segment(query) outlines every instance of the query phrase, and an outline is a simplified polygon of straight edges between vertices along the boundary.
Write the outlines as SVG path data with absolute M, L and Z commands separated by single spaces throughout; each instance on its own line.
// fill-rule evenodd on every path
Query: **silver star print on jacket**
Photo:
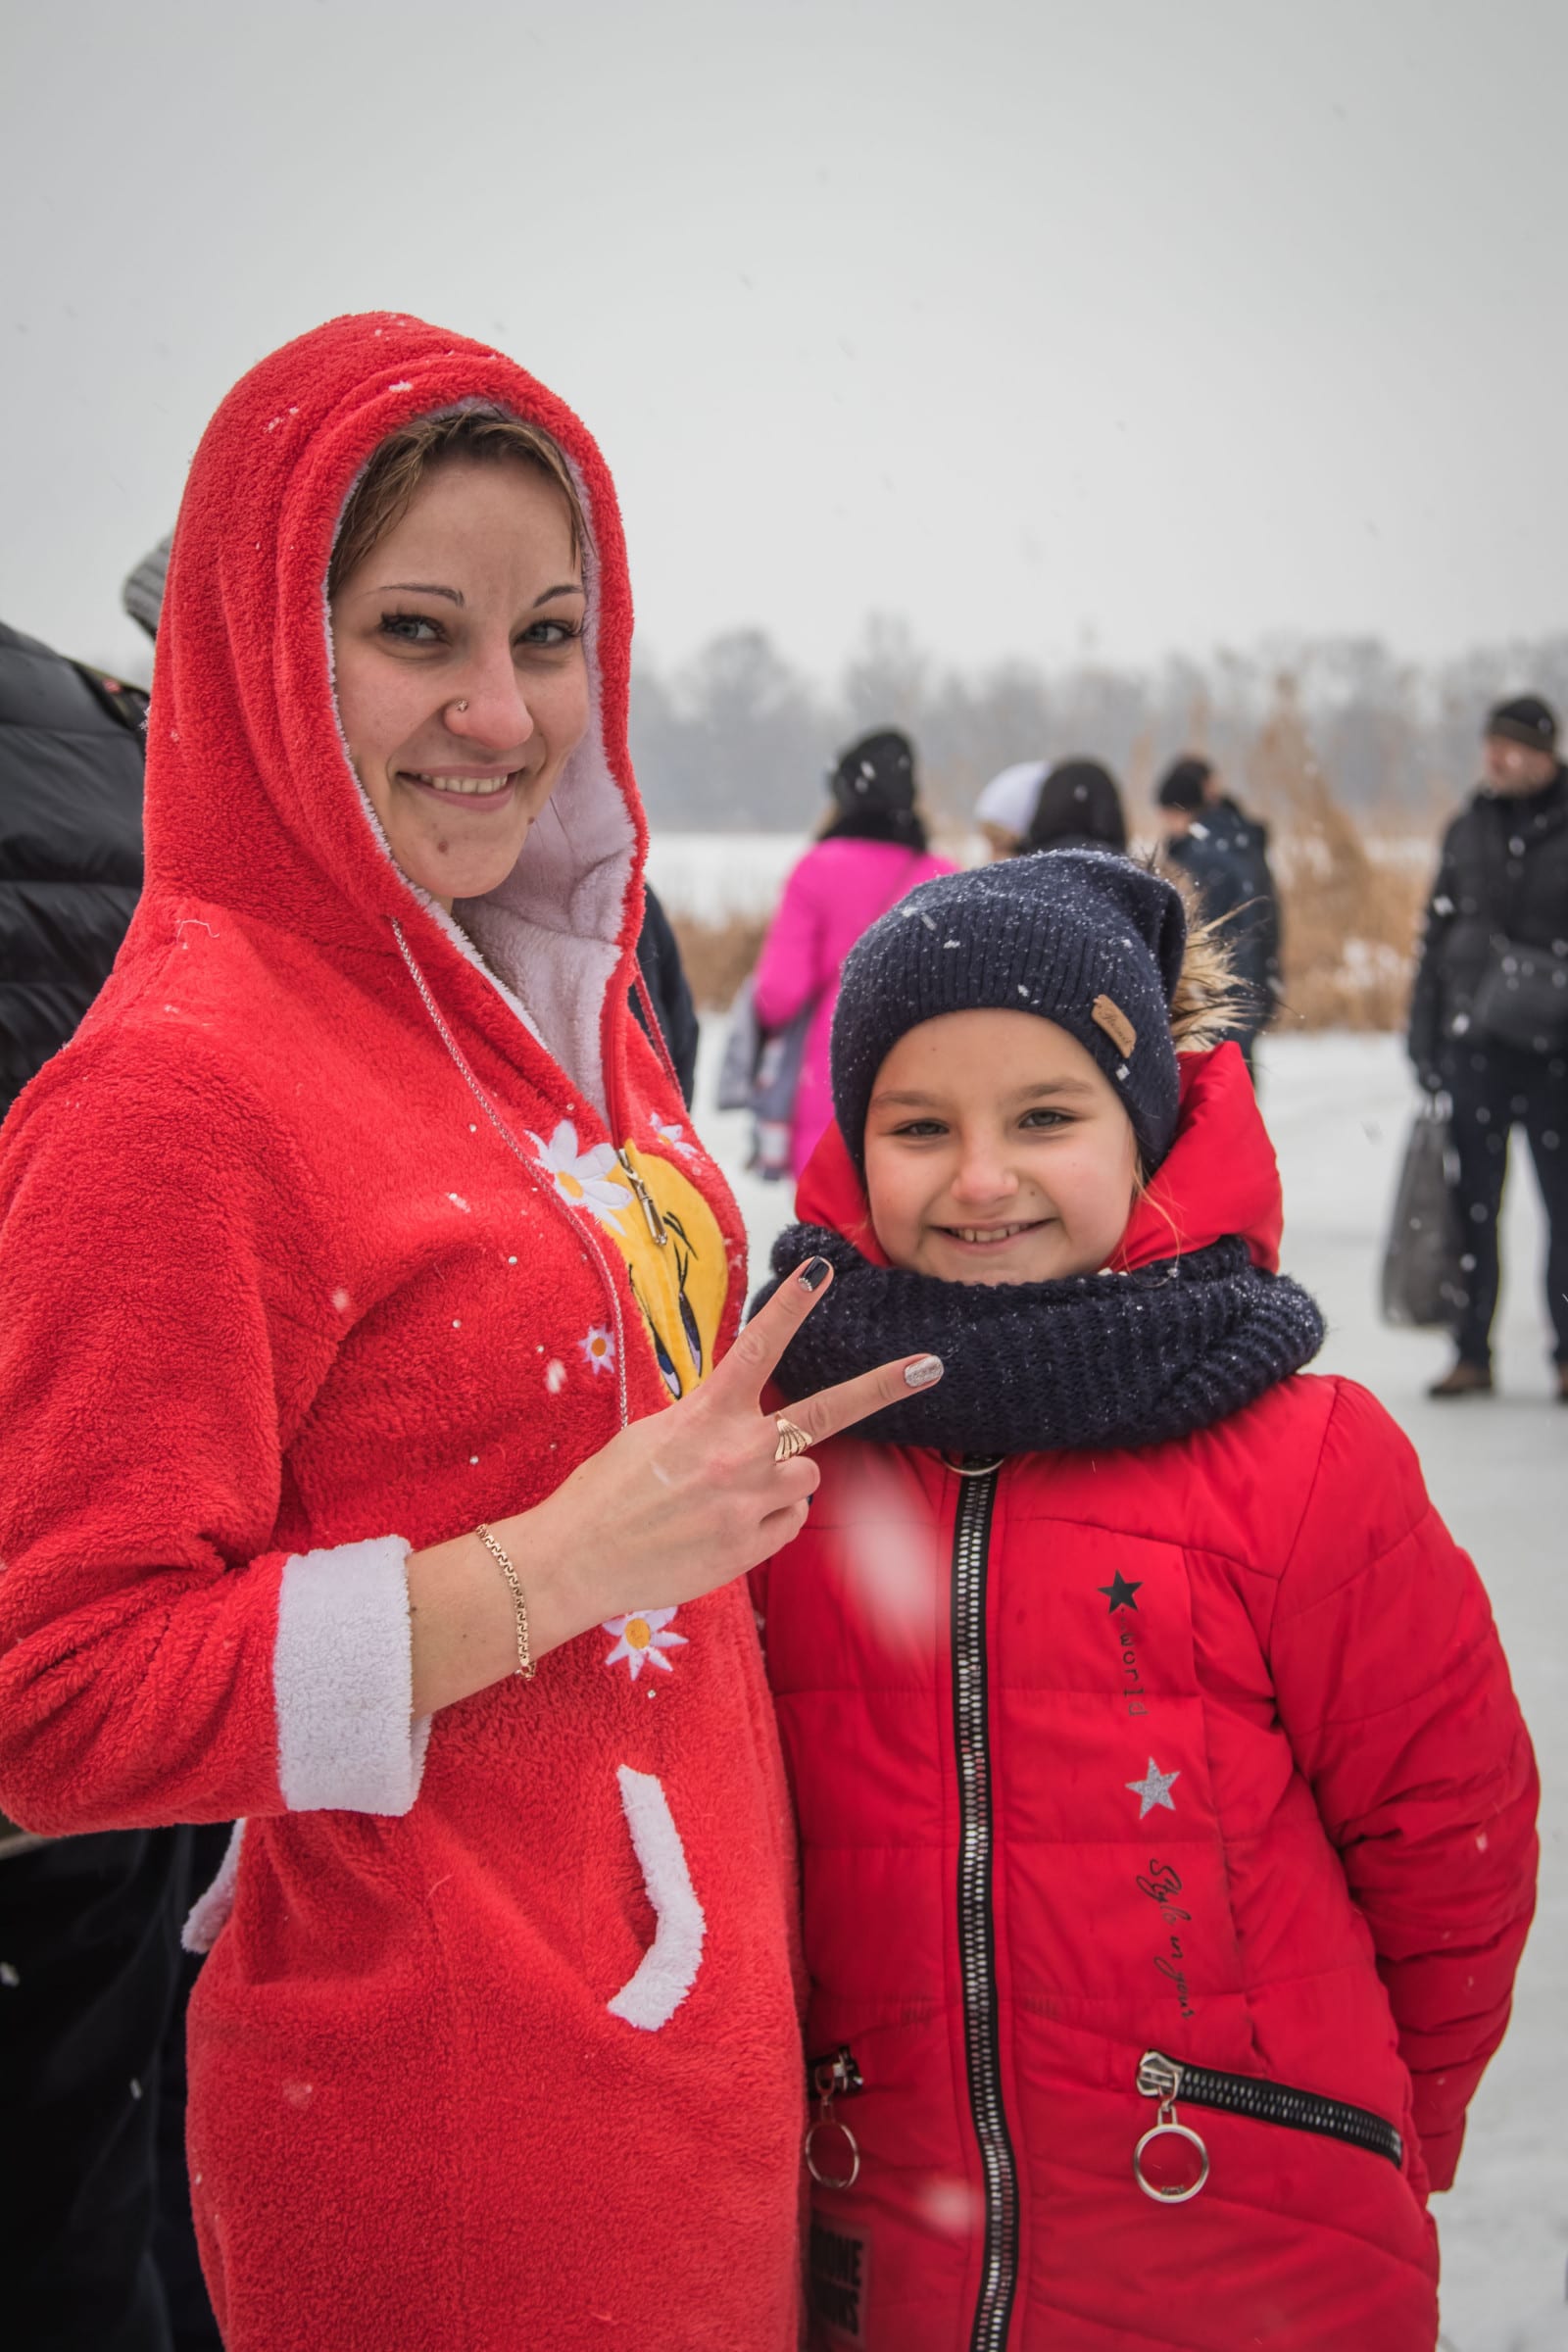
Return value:
M 1141 1796 L 1140 1821 L 1151 1811 L 1159 1805 L 1175 1812 L 1174 1801 L 1170 1791 L 1175 1780 L 1181 1776 L 1180 1769 L 1167 1773 L 1161 1773 L 1152 1755 L 1149 1760 L 1147 1777 L 1143 1781 L 1123 1785 L 1132 1792 Z

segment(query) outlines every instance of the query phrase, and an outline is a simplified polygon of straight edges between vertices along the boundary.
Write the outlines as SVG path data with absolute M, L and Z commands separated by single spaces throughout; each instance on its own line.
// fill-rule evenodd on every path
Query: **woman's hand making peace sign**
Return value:
M 799 1532 L 820 1474 L 806 1451 L 780 1462 L 778 1419 L 761 1408 L 761 1395 L 791 1340 L 832 1279 L 826 1259 L 814 1258 L 783 1283 L 702 1386 L 668 1410 L 632 1423 L 569 1475 L 543 1503 L 492 1526 L 493 1538 L 514 1563 L 526 1596 L 533 1658 L 604 1620 L 636 1610 L 677 1606 L 711 1592 L 770 1556 Z M 415 1714 L 426 1715 L 505 1677 L 516 1663 L 515 1617 L 504 1575 L 476 1535 L 410 1554 L 408 1568 L 413 1636 Z M 899 1358 L 790 1406 L 788 1421 L 814 1445 L 942 1376 L 938 1357 Z

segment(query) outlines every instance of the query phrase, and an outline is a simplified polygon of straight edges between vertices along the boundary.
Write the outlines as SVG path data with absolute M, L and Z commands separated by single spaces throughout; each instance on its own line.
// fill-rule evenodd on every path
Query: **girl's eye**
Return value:
M 443 634 L 439 623 L 425 615 L 412 612 L 394 612 L 382 613 L 379 632 L 395 641 L 410 645 L 425 645 L 442 642 Z
M 945 1134 L 947 1130 L 942 1122 L 933 1118 L 905 1121 L 891 1132 L 897 1137 L 916 1140 Z
M 1071 1123 L 1064 1114 L 1057 1110 L 1042 1107 L 1025 1112 L 1020 1122 L 1022 1128 L 1049 1131 Z

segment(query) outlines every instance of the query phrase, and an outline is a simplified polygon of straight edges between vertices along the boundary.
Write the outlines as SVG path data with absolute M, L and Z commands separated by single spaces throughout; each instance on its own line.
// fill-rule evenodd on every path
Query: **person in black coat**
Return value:
M 218 2345 L 186 2220 L 173 2270 L 183 2270 L 196 2316 L 193 2334 L 178 2327 L 157 2256 L 165 2226 L 158 2195 L 164 2052 L 180 1990 L 179 1928 L 193 1892 L 193 1835 L 188 1829 L 130 1831 L 49 1840 L 25 1837 L 0 1818 L 0 2132 L 7 2158 L 0 2225 L 8 2352 L 57 2352 L 68 2344 L 107 2352 L 161 2352 Z M 140 893 L 144 696 L 0 623 L 0 1112 L 70 1037 L 107 977 Z M 176 2219 L 185 2200 L 183 2158 L 175 2139 L 167 2183 Z
M 1489 714 L 1484 735 L 1485 780 L 1446 830 L 1428 910 L 1409 1021 L 1408 1049 L 1422 1086 L 1450 1097 L 1460 1217 L 1465 1238 L 1467 1299 L 1455 1331 L 1456 1362 L 1429 1394 L 1448 1397 L 1489 1392 L 1493 1386 L 1490 1343 L 1499 1279 L 1497 1230 L 1511 1129 L 1525 1127 L 1550 1229 L 1545 1285 L 1559 1396 L 1568 1402 L 1568 771 L 1559 760 L 1557 715 L 1536 696 L 1524 696 L 1497 705 Z
M 144 697 L 119 681 L 68 661 L 35 640 L 0 623 L 0 1115 L 53 1053 L 69 1039 L 107 977 L 138 898 L 142 873 L 141 825 Z
M 673 929 L 660 901 L 645 882 L 645 912 L 637 948 L 640 985 L 631 992 L 632 1012 L 651 1039 L 650 1014 L 663 1040 L 683 1097 L 689 1108 L 693 1099 L 699 1039 L 699 1022 Z
M 1255 1039 L 1275 1018 L 1281 988 L 1280 955 L 1281 931 L 1278 897 L 1267 856 L 1267 827 L 1246 814 L 1226 793 L 1213 765 L 1198 755 L 1187 755 L 1171 763 L 1153 796 L 1164 825 L 1163 859 L 1193 885 L 1206 919 L 1224 919 L 1234 969 L 1249 991 L 1250 1013 L 1232 1032 L 1252 1071 Z

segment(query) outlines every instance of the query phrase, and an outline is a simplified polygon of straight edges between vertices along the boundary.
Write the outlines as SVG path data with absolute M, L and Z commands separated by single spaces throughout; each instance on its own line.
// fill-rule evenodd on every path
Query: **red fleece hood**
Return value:
M 593 440 L 567 408 L 512 362 L 485 347 L 405 317 L 381 314 L 336 318 L 270 355 L 238 383 L 217 411 L 194 459 L 175 533 L 158 643 L 146 773 L 147 902 L 190 899 L 250 913 L 336 950 L 395 953 L 394 918 L 442 999 L 471 1012 L 500 1042 L 514 1031 L 516 1003 L 497 1021 L 505 998 L 520 999 L 560 1059 L 602 1099 L 602 1046 L 617 974 L 623 988 L 639 925 L 646 837 L 625 741 L 631 608 L 620 521 L 611 478 Z M 583 501 L 593 719 L 507 880 L 482 900 L 460 903 L 455 922 L 398 870 L 346 757 L 334 701 L 323 583 L 349 491 L 379 442 L 411 419 L 479 402 L 545 428 L 566 452 Z
M 1181 1101 L 1177 1134 L 1170 1152 L 1134 1212 L 1110 1264 L 1118 1272 L 1204 1248 L 1229 1235 L 1244 1238 L 1255 1266 L 1277 1272 L 1284 1212 L 1277 1163 L 1243 1057 L 1237 1046 L 1228 1043 L 1209 1053 L 1181 1056 Z M 828 1128 L 802 1176 L 797 1199 L 799 1218 L 840 1233 L 873 1265 L 889 1264 L 872 1229 L 864 1188 L 836 1123 Z

